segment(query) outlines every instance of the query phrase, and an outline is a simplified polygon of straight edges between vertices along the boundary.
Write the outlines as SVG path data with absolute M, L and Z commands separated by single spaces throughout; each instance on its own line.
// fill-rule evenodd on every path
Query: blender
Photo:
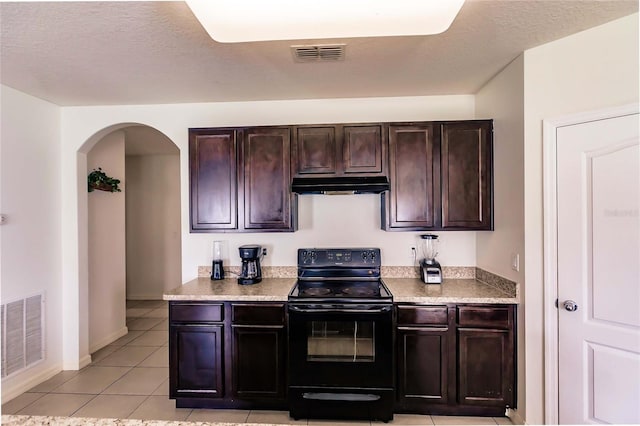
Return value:
M 211 280 L 220 280 L 224 279 L 223 256 L 224 245 L 222 241 L 213 241 L 213 255 L 211 275 Z
M 442 284 L 442 270 L 440 264 L 434 259 L 438 254 L 438 236 L 434 234 L 425 234 L 420 236 L 421 240 L 421 250 L 423 258 L 420 262 L 420 279 L 426 284 Z

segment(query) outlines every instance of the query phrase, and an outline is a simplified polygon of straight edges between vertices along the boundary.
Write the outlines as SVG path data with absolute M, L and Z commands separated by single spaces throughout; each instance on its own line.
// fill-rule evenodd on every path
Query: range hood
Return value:
M 377 194 L 390 189 L 389 179 L 385 176 L 365 177 L 350 177 L 345 177 L 300 178 L 294 178 L 292 182 L 291 190 L 296 193 L 303 194 L 357 194 L 372 193 Z

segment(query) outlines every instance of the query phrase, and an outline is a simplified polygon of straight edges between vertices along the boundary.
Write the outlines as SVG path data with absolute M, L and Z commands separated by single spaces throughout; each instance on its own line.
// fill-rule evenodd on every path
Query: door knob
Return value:
M 576 302 L 572 300 L 567 300 L 563 302 L 564 309 L 570 312 L 573 312 L 578 310 L 578 306 Z

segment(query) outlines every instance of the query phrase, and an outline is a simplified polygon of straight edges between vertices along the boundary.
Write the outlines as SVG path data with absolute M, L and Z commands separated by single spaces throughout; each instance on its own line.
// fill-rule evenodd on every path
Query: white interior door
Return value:
M 607 423 L 640 423 L 640 175 L 640 151 L 638 139 L 638 114 L 622 116 L 557 128 L 557 229 L 558 347 L 559 423 L 564 424 Z

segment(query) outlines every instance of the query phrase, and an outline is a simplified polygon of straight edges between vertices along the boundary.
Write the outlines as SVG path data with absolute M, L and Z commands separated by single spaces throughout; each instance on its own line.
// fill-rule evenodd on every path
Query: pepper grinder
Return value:
M 224 279 L 223 256 L 223 241 L 213 241 L 213 258 L 212 265 L 211 280 L 220 280 Z

